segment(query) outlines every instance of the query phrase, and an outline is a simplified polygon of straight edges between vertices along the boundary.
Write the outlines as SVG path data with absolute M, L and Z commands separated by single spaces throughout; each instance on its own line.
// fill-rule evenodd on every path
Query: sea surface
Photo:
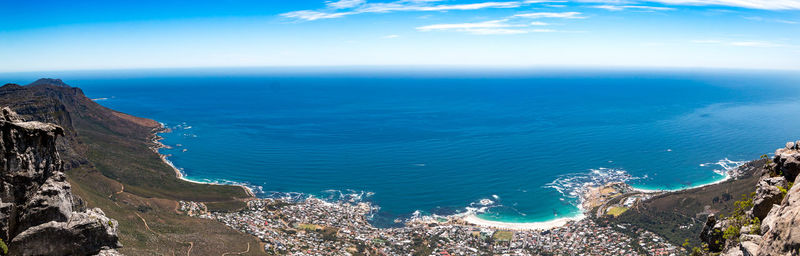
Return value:
M 165 143 L 173 148 L 161 150 L 190 180 L 245 184 L 254 188 L 260 197 L 314 196 L 331 200 L 368 201 L 380 207 L 371 219 L 375 225 L 386 227 L 415 216 L 447 215 L 477 210 L 484 219 L 512 222 L 546 221 L 580 214 L 577 195 L 584 184 L 621 180 L 643 189 L 680 189 L 723 180 L 723 168 L 773 152 L 787 141 L 800 139 L 800 74 L 788 72 L 704 70 L 647 71 L 557 70 L 530 72 L 452 71 L 359 71 L 337 72 L 271 70 L 267 72 L 113 72 L 44 74 L 59 77 L 106 107 L 165 123 L 173 132 L 162 134 Z M 11 74 L 3 82 L 30 83 L 41 74 Z

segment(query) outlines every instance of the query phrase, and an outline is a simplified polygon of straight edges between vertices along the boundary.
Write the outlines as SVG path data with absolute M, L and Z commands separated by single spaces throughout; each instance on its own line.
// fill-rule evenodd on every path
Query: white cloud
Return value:
M 582 19 L 586 17 L 582 17 L 580 12 L 536 12 L 534 13 L 527 13 L 517 14 L 513 17 L 528 18 L 534 19 L 543 18 L 553 18 L 576 19 Z
M 338 18 L 346 16 L 354 13 L 349 12 L 328 13 L 316 11 L 307 10 L 295 11 L 287 13 L 281 14 L 283 16 L 289 18 L 294 18 L 309 21 L 324 19 Z
M 800 0 L 656 0 L 656 2 L 660 2 L 668 4 L 687 5 L 715 5 L 739 7 L 755 9 L 777 10 L 800 9 Z
M 579 2 L 589 2 L 615 4 L 628 4 L 634 2 L 653 2 L 671 5 L 709 6 L 723 6 L 747 8 L 752 9 L 775 10 L 800 10 L 800 0 L 650 0 L 634 1 L 626 0 L 628 1 L 612 0 L 582 0 Z
M 486 2 L 463 4 L 435 4 L 438 0 L 400 0 L 392 2 L 380 3 L 368 3 L 364 0 L 341 0 L 334 2 L 330 2 L 326 5 L 334 9 L 350 9 L 347 11 L 324 11 L 306 10 L 296 11 L 280 14 L 284 17 L 308 21 L 323 19 L 338 18 L 356 14 L 369 13 L 386 13 L 400 11 L 439 11 L 462 10 L 474 10 L 490 8 L 516 8 L 522 6 L 524 2 L 517 1 L 495 2 Z
M 442 30 L 451 30 L 476 29 L 499 28 L 518 27 L 522 27 L 525 25 L 516 25 L 508 24 L 506 19 L 501 20 L 495 20 L 482 22 L 472 23 L 445 24 L 439 24 L 417 27 L 417 30 L 423 31 Z
M 352 12 L 327 13 L 323 12 L 307 10 L 300 11 L 296 11 L 282 14 L 282 16 L 290 18 L 294 18 L 311 21 L 316 20 L 323 19 L 327 19 L 338 18 L 353 14 Z
M 465 29 L 461 30 L 461 31 L 473 34 L 480 35 L 504 35 L 519 34 L 523 34 L 527 33 L 527 31 L 519 29 L 513 29 L 493 28 L 478 28 L 474 29 Z
M 327 6 L 336 9 L 343 9 L 352 8 L 366 3 L 366 0 L 340 0 L 338 1 L 330 1 L 326 2 Z
M 382 38 L 387 39 L 392 39 L 401 37 L 398 35 L 394 35 L 394 34 L 392 35 L 387 35 Z
M 547 23 L 538 21 L 534 21 L 534 22 L 529 23 L 529 25 L 534 26 L 547 26 L 551 24 Z
M 664 11 L 675 10 L 675 8 L 665 7 L 648 6 L 634 5 L 600 5 L 596 6 L 592 6 L 592 7 L 612 11 L 620 11 L 628 9 L 642 10 L 647 11 Z
M 542 26 L 547 25 L 546 23 L 536 22 L 521 24 L 509 23 L 510 19 L 504 19 L 500 20 L 494 20 L 482 22 L 469 23 L 439 24 L 417 27 L 417 30 L 425 32 L 432 31 L 456 31 L 479 35 L 504 35 L 515 34 L 538 33 L 558 32 L 557 30 L 549 29 L 530 29 L 530 26 Z

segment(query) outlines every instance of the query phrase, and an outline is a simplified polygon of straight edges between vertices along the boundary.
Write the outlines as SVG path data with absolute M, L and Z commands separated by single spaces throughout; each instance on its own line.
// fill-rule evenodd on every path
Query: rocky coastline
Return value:
M 800 186 L 794 186 L 800 173 L 800 141 L 786 143 L 785 147 L 776 150 L 773 158 L 764 165 L 764 171 L 760 176 L 756 191 L 738 204 L 739 208 L 729 216 L 721 216 L 709 215 L 700 237 L 707 246 L 707 250 L 712 253 L 718 253 L 723 256 L 758 255 L 800 255 L 800 229 L 797 225 L 800 220 Z
M 247 194 L 249 198 L 243 198 L 243 200 L 248 200 L 253 199 L 257 196 L 252 189 L 244 185 L 238 184 L 220 184 L 212 182 L 203 182 L 187 179 L 184 174 L 173 162 L 168 159 L 169 155 L 160 153 L 160 149 L 164 148 L 169 149 L 171 147 L 161 142 L 164 138 L 159 135 L 159 134 L 172 132 L 171 130 L 162 123 L 158 123 L 158 127 L 154 128 L 152 132 L 152 136 L 151 140 L 154 146 L 150 148 L 158 155 L 162 162 L 167 165 L 174 170 L 177 178 L 184 181 L 199 184 L 217 185 L 230 186 L 234 186 L 242 188 Z

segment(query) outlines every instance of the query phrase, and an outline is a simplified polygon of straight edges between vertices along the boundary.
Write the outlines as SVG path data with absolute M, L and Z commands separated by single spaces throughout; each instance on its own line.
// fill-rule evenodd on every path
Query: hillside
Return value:
M 735 179 L 703 187 L 662 194 L 641 202 L 616 218 L 608 219 L 613 223 L 627 223 L 639 228 L 651 231 L 663 236 L 675 245 L 681 245 L 688 239 L 690 246 L 700 246 L 701 242 L 698 236 L 703 227 L 707 217 L 711 214 L 729 214 L 734 208 L 734 202 L 744 195 L 748 195 L 756 190 L 756 185 L 763 170 L 764 159 L 747 163 L 739 168 L 743 174 Z
M 72 87 L 56 79 L 40 79 L 26 86 L 7 84 L 0 88 L 0 106 L 7 106 L 26 120 L 53 123 L 63 127 L 64 135 L 59 137 L 55 145 L 64 162 L 68 180 L 73 190 L 88 206 L 101 208 L 105 214 L 119 222 L 119 240 L 123 245 L 119 252 L 130 255 L 184 254 L 207 255 L 218 255 L 228 252 L 241 252 L 251 247 L 256 249 L 259 242 L 255 238 L 233 230 L 215 221 L 186 217 L 177 212 L 178 200 L 189 200 L 235 208 L 243 205 L 242 200 L 250 197 L 242 187 L 189 183 L 177 178 L 173 169 L 166 165 L 153 150 L 154 131 L 161 128 L 154 120 L 135 117 L 106 108 L 87 98 L 79 88 Z M 253 255 L 263 254 L 262 250 L 248 250 Z

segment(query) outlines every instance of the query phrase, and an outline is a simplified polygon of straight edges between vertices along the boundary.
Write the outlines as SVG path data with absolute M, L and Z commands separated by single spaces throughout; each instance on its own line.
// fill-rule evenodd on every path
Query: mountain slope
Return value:
M 130 116 L 104 107 L 87 98 L 79 88 L 72 87 L 56 79 L 41 79 L 29 85 L 24 86 L 8 84 L 0 88 L 0 106 L 8 106 L 25 119 L 54 123 L 64 128 L 64 134 L 56 142 L 56 147 L 64 160 L 68 179 L 74 193 L 80 196 L 88 206 L 101 208 L 109 216 L 119 221 L 119 237 L 124 246 L 119 252 L 133 255 L 154 254 L 186 254 L 189 250 L 196 255 L 217 255 L 228 252 L 244 251 L 248 247 L 257 248 L 259 243 L 254 237 L 230 229 L 218 222 L 187 217 L 176 213 L 177 200 L 205 201 L 210 205 L 243 206 L 242 200 L 250 197 L 242 187 L 200 184 L 183 181 L 177 178 L 173 169 L 161 161 L 160 156 L 152 150 L 156 145 L 154 131 L 161 126 L 152 120 Z M 262 250 L 251 250 L 250 254 L 263 254 Z

